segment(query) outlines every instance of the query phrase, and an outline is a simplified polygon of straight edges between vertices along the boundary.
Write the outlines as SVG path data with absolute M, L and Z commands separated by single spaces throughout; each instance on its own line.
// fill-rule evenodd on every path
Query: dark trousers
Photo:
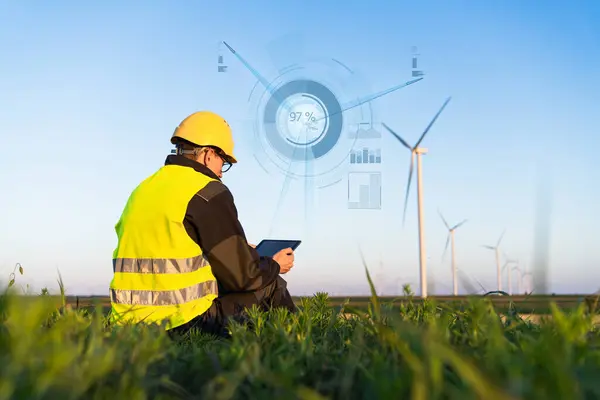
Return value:
M 228 321 L 231 319 L 239 321 L 245 320 L 246 316 L 245 309 L 256 305 L 261 309 L 266 311 L 272 308 L 282 307 L 287 309 L 293 313 L 297 310 L 292 298 L 287 288 L 287 283 L 280 275 L 275 281 L 263 288 L 252 292 L 244 292 L 228 293 L 221 296 L 214 300 L 212 305 L 206 312 L 183 325 L 169 330 L 170 337 L 184 335 L 193 329 L 197 329 L 203 332 L 222 337 L 229 337 L 226 330 Z

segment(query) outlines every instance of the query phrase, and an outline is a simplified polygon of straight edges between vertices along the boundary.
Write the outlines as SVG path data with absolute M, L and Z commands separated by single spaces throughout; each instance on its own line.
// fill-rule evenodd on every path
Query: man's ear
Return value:
M 203 163 L 203 162 L 205 158 L 206 154 L 204 149 L 197 149 L 195 155 L 195 161 L 200 162 L 198 163 Z

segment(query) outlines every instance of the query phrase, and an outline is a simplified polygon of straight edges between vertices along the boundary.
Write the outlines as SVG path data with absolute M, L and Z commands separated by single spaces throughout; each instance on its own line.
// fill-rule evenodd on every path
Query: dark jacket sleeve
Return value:
M 276 280 L 280 272 L 280 265 L 269 257 L 260 257 L 254 248 L 248 245 L 244 231 L 238 219 L 238 214 L 232 194 L 222 182 L 213 181 L 195 195 L 189 203 L 184 221 L 184 225 L 189 235 L 201 248 L 211 265 L 214 274 L 222 291 L 229 292 L 256 291 L 263 288 Z

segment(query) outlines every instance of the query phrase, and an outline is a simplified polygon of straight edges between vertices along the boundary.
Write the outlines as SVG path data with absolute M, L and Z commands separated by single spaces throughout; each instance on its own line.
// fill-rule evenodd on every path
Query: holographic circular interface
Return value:
M 263 121 L 266 137 L 270 145 L 282 155 L 295 161 L 307 161 L 320 158 L 329 153 L 339 141 L 343 130 L 343 118 L 341 106 L 334 94 L 325 86 L 317 82 L 309 80 L 297 80 L 286 83 L 277 89 L 269 99 L 265 107 Z M 282 103 L 278 99 L 284 99 Z
M 265 85 L 257 82 L 250 95 L 251 110 L 254 122 L 254 155 L 258 163 L 268 172 L 273 166 L 288 177 L 299 178 L 318 178 L 317 187 L 324 187 L 341 180 L 348 171 L 348 159 L 357 140 L 356 131 L 367 126 L 372 126 L 373 117 L 370 103 L 359 104 L 359 98 L 371 92 L 363 77 L 335 59 L 317 59 L 303 62 L 279 68 L 279 76 L 272 80 L 265 89 Z M 305 168 L 293 168 L 301 164 Z

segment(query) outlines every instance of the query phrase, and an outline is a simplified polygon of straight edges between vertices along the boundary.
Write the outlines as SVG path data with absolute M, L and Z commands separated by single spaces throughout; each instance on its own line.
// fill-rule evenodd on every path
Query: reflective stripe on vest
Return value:
M 202 256 L 195 256 L 197 257 L 178 259 L 146 259 L 124 258 L 118 258 L 113 260 L 113 273 L 152 273 L 157 274 L 180 273 L 190 273 L 204 267 L 209 266 L 208 261 Z
M 112 323 L 123 324 L 128 322 L 161 323 L 166 321 L 167 329 L 177 327 L 206 312 L 218 294 L 218 287 L 210 265 L 199 246 L 189 237 L 183 223 L 187 208 L 192 197 L 214 180 L 188 167 L 167 164 L 145 180 L 133 191 L 118 222 L 115 227 L 119 241 L 113 255 L 113 279 L 110 286 L 111 316 Z
M 166 291 L 130 290 L 124 290 L 110 289 L 111 302 L 119 304 L 140 305 L 171 305 L 187 303 L 217 292 L 217 284 L 215 280 L 202 282 L 192 286 L 178 290 Z

